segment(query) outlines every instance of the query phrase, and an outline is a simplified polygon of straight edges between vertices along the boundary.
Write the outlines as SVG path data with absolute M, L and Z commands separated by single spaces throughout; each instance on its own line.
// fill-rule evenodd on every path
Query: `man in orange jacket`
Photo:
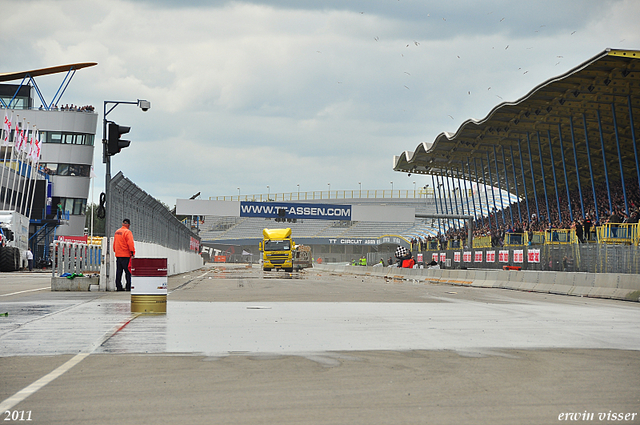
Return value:
M 130 259 L 135 256 L 135 248 L 132 233 L 129 229 L 130 225 L 130 219 L 124 219 L 123 222 L 122 227 L 115 232 L 113 248 L 116 259 L 116 285 L 117 291 L 124 291 L 121 280 L 123 271 L 125 272 L 126 284 L 126 290 L 131 291 L 131 273 L 129 267 Z

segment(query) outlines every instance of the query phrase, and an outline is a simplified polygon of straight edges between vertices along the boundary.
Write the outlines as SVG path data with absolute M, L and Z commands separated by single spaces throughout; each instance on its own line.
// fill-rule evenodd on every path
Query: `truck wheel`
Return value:
M 0 271 L 5 272 L 13 271 L 14 262 L 13 253 L 13 249 L 9 247 L 0 247 Z
M 263 271 L 270 271 L 273 269 L 269 268 L 263 268 Z
M 14 253 L 14 265 L 15 263 L 14 271 L 17 271 L 21 269 L 22 268 L 20 251 L 19 249 L 14 247 L 13 249 Z
M 293 272 L 293 268 L 285 268 L 284 271 L 290 273 L 292 273 Z

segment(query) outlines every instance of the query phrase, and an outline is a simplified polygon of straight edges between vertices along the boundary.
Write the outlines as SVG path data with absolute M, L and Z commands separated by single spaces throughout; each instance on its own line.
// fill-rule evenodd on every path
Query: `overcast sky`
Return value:
M 465 1 L 385 0 L 341 1 L 280 0 L 272 1 L 141 0 L 137 1 L 87 0 L 0 0 L 4 26 L 0 36 L 0 73 L 79 62 L 98 62 L 97 66 L 78 71 L 60 103 L 92 104 L 101 115 L 104 100 L 150 100 L 152 107 L 147 113 L 131 105 L 120 105 L 109 114 L 109 119 L 130 127 L 131 146 L 112 158 L 113 176 L 119 170 L 148 193 L 173 207 L 175 200 L 201 192 L 203 197 L 293 192 L 320 190 L 367 189 L 406 189 L 428 183 L 427 177 L 393 172 L 393 156 L 433 140 L 442 132 L 455 132 L 464 120 L 484 118 L 499 102 L 517 100 L 546 79 L 560 75 L 608 48 L 640 49 L 640 0 Z M 39 77 L 37 81 L 47 100 L 52 98 L 65 74 Z M 104 169 L 99 142 L 95 153 L 96 194 L 104 189 Z

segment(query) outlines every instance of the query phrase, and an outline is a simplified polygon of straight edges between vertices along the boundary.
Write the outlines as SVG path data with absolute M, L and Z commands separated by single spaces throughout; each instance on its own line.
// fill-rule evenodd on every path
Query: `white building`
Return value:
M 21 72 L 0 74 L 0 107 L 14 117 L 18 116 L 20 122 L 28 122 L 29 128 L 35 127 L 39 131 L 42 144 L 40 163 L 40 179 L 45 178 L 51 182 L 50 193 L 37 192 L 33 212 L 29 211 L 32 225 L 38 222 L 55 226 L 55 236 L 84 236 L 85 218 L 84 212 L 89 194 L 91 169 L 93 161 L 98 115 L 93 109 L 82 105 L 67 109 L 61 100 L 64 90 L 77 69 L 95 65 L 95 63 L 82 63 Z M 67 76 L 52 100 L 47 104 L 35 83 L 34 76 L 66 72 Z M 44 202 L 41 197 L 45 197 L 44 208 L 37 209 L 38 202 Z M 4 82 L 16 80 L 23 83 L 15 84 L 5 84 Z M 13 209 L 6 201 L 3 209 Z M 2 187 L 2 194 L 7 193 L 8 188 Z

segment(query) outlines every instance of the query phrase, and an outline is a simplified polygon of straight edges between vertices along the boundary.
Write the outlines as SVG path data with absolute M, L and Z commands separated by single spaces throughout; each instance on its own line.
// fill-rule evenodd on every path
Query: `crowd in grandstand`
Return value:
M 55 110 L 55 111 L 59 110 L 64 111 L 88 112 L 94 112 L 95 108 L 91 105 L 80 106 L 71 104 L 71 105 L 67 104 L 63 106 L 59 107 L 56 103 L 56 105 L 51 106 L 51 110 Z M 41 105 L 39 109 L 42 110 L 45 108 Z
M 587 242 L 592 238 L 596 227 L 608 223 L 638 223 L 640 219 L 640 190 L 637 179 L 632 178 L 625 181 L 627 203 L 625 206 L 625 199 L 620 182 L 610 184 L 611 192 L 607 190 L 606 184 L 597 186 L 593 192 L 590 186 L 582 187 L 582 200 L 578 191 L 570 194 L 571 207 L 566 201 L 566 193 L 556 199 L 555 192 L 548 194 L 548 203 L 544 193 L 538 195 L 537 199 L 529 202 L 525 200 L 510 205 L 502 210 L 494 210 L 489 216 L 481 217 L 473 221 L 473 238 L 490 237 L 492 247 L 503 246 L 506 233 L 526 234 L 530 242 L 533 233 L 554 229 L 574 229 L 579 242 Z M 432 242 L 437 241 L 441 248 L 450 245 L 457 247 L 467 247 L 468 230 L 466 224 L 451 227 L 444 234 L 440 233 L 436 236 L 414 238 L 411 242 L 413 248 L 422 251 L 428 250 Z M 560 205 L 560 213 L 558 214 L 558 201 Z M 594 204 L 594 191 L 596 202 Z

